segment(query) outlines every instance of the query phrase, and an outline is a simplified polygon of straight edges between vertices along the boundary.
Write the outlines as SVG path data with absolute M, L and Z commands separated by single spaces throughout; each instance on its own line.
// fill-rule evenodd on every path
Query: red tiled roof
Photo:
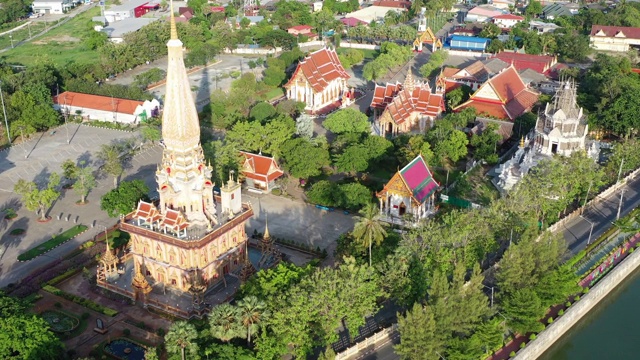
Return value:
M 421 154 L 419 155 L 407 165 L 399 172 L 412 193 L 414 198 L 420 203 L 422 203 L 438 188 L 439 184 L 433 178 L 432 174 Z
M 336 50 L 324 48 L 310 54 L 304 59 L 300 61 L 293 75 L 285 87 L 289 87 L 296 79 L 300 70 L 307 79 L 315 92 L 321 92 L 328 86 L 330 82 L 338 78 L 349 79 L 350 77 L 343 67 L 338 58 Z
M 188 227 L 188 223 L 182 214 L 178 211 L 170 209 L 167 209 L 164 217 L 162 221 L 161 226 L 170 228 L 175 231 L 182 230 Z
M 210 11 L 213 12 L 225 12 L 225 8 L 221 6 L 212 6 L 211 8 L 210 6 Z
M 514 20 L 524 20 L 524 17 L 511 14 L 504 14 L 502 15 L 495 16 L 493 17 L 494 21 L 495 19 Z
M 507 63 L 512 63 L 519 72 L 526 69 L 531 69 L 540 73 L 544 74 L 552 68 L 557 62 L 556 58 L 552 56 L 523 54 L 512 52 L 502 52 L 495 55 L 493 58 L 497 58 Z
M 135 218 L 140 218 L 148 222 L 154 222 L 160 220 L 162 216 L 158 211 L 156 207 L 151 203 L 140 201 L 136 210 L 133 216 Z
M 191 12 L 189 13 L 193 14 L 193 10 L 189 7 L 179 7 L 178 12 L 179 15 L 183 15 L 186 12 Z
M 375 108 L 384 109 L 387 105 L 393 101 L 393 99 L 402 88 L 402 84 L 398 83 L 394 84 L 387 83 L 385 87 L 377 84 L 374 90 L 374 94 L 370 106 L 371 108 Z
M 446 78 L 447 77 L 452 77 L 457 74 L 460 70 L 459 68 L 447 67 L 445 67 L 442 72 L 441 76 Z
M 54 104 L 82 108 L 104 111 L 106 111 L 133 115 L 137 107 L 144 103 L 141 101 L 129 100 L 127 99 L 113 98 L 105 96 L 93 95 L 66 91 L 58 95 L 53 97 Z
M 640 74 L 640 69 L 638 68 L 632 68 L 631 71 L 635 73 Z
M 411 3 L 410 1 L 388 0 L 380 0 L 373 3 L 374 6 L 388 7 L 395 8 L 409 9 L 411 7 Z
M 394 98 L 392 102 L 386 107 L 385 112 L 389 113 L 395 124 L 401 124 L 409 118 L 413 112 L 418 112 L 428 116 L 437 117 L 444 109 L 444 99 L 442 94 L 436 94 L 432 93 L 428 85 L 424 86 L 417 85 L 412 93 L 406 89 L 401 90 Z
M 362 24 L 363 25 L 367 25 L 368 23 L 359 19 L 352 17 L 346 17 L 339 20 L 345 25 L 349 27 L 354 27 Z
M 612 26 L 596 25 L 592 25 L 592 27 L 590 35 L 595 37 L 598 32 L 602 31 L 606 37 L 614 37 L 621 32 L 626 38 L 640 39 L 640 28 L 632 27 Z
M 528 89 L 520 77 L 514 66 L 510 66 L 483 84 L 469 100 L 454 109 L 456 111 L 469 107 L 473 107 L 479 115 L 486 114 L 501 119 L 508 119 L 513 120 L 532 108 L 538 98 L 539 94 L 531 89 Z M 496 93 L 499 96 L 500 100 L 479 97 L 478 92 L 486 86 L 490 86 Z
M 311 30 L 312 28 L 312 26 L 306 25 L 298 25 L 296 26 L 291 27 L 287 30 L 298 30 L 296 31 Z
M 255 180 L 257 180 L 269 182 L 275 180 L 284 174 L 279 168 L 277 164 L 273 158 L 265 156 L 241 151 L 240 153 L 245 157 L 245 165 L 247 165 L 254 171 L 249 171 L 243 168 L 242 172 L 244 176 Z

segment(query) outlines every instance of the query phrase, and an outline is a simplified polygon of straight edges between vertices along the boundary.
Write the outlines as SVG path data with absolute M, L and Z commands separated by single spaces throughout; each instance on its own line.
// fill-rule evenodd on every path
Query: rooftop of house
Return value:
M 367 25 L 368 23 L 359 19 L 352 17 L 346 17 L 339 20 L 345 25 L 349 27 L 354 27 L 360 25 Z
M 527 69 L 531 69 L 543 74 L 547 73 L 557 62 L 557 58 L 553 56 L 524 54 L 515 52 L 502 51 L 493 57 L 509 63 L 513 64 L 518 71 Z
M 523 21 L 524 19 L 524 17 L 516 15 L 510 14 L 501 14 L 503 15 L 494 16 L 493 19 L 496 20 L 516 20 Z
M 53 102 L 58 105 L 113 112 L 128 114 L 134 114 L 138 106 L 143 105 L 143 101 L 139 101 L 101 96 L 67 91 L 53 97 Z
M 160 19 L 161 18 L 138 18 L 130 17 L 132 18 L 127 18 L 108 24 L 108 26 L 104 27 L 101 31 L 106 33 L 109 38 L 122 38 L 125 34 L 136 31 L 149 24 Z
M 592 27 L 590 35 L 596 37 L 600 36 L 605 37 L 623 37 L 636 39 L 640 39 L 640 28 L 632 27 L 613 26 L 597 25 L 592 25 Z
M 479 5 L 468 11 L 468 14 L 492 17 L 504 14 L 503 10 L 490 5 Z
M 313 27 L 309 25 L 298 25 L 296 26 L 291 27 L 287 30 L 291 30 L 302 31 L 309 30 L 313 29 Z
M 486 43 L 491 41 L 491 39 L 472 36 L 468 36 L 453 35 L 450 39 L 451 42 L 455 41 L 459 42 L 480 43 Z
M 340 78 L 349 79 L 350 75 L 346 71 L 340 62 L 335 49 L 323 48 L 310 54 L 298 63 L 298 65 L 293 75 L 285 87 L 289 87 L 296 79 L 298 73 L 300 72 L 306 77 L 314 91 L 320 92 L 326 88 L 331 81 Z
M 150 3 L 155 3 L 159 4 L 161 2 L 158 0 L 159 1 L 151 0 L 131 0 L 119 5 L 112 6 L 106 9 L 105 12 L 123 12 L 130 11 L 136 8 L 137 7 Z
M 423 203 L 428 197 L 436 191 L 439 185 L 435 180 L 422 155 L 419 155 L 399 171 L 404 181 L 412 192 L 413 196 L 419 203 Z

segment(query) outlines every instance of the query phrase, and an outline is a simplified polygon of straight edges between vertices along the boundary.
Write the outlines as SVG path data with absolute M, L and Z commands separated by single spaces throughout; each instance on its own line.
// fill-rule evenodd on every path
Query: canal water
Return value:
M 637 346 L 640 340 L 640 312 L 638 308 L 640 301 L 640 270 L 636 270 L 636 272 L 630 276 L 613 291 L 576 325 L 552 346 L 540 359 L 545 360 L 593 360 L 608 359 L 623 360 L 640 359 L 640 352 Z

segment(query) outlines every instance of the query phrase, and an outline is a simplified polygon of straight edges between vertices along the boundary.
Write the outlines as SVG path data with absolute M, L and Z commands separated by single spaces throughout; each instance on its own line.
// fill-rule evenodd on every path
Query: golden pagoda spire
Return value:
M 406 77 L 403 86 L 404 84 L 404 88 L 410 92 L 412 92 L 415 88 L 415 82 L 413 78 L 412 70 L 411 66 L 410 66 Z
M 170 39 L 172 40 L 176 40 L 178 39 L 177 30 L 175 19 L 173 4 L 172 0 L 170 2 Z
M 135 275 L 131 282 L 133 287 L 141 290 L 145 295 L 153 290 L 152 289 L 146 278 L 142 273 L 142 269 L 143 263 L 135 263 Z M 144 262 L 144 258 L 142 261 Z
M 521 137 L 520 143 L 520 147 L 523 148 L 524 148 L 525 144 L 525 140 L 524 137 L 525 136 Z
M 106 250 L 104 255 L 101 260 L 104 264 L 110 264 L 118 261 L 117 260 L 117 259 L 112 252 L 110 248 L 109 242 L 108 238 L 105 239 L 106 245 Z
M 268 227 L 268 213 L 266 216 L 265 227 L 265 231 L 263 237 L 264 240 L 270 240 L 270 235 Z

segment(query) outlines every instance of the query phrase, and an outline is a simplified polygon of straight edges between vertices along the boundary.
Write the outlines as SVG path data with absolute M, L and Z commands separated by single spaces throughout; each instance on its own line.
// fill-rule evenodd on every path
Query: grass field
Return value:
M 370 60 L 374 59 L 379 55 L 379 51 L 378 50 L 360 49 L 355 49 L 363 52 L 365 61 L 366 60 Z M 348 47 L 341 47 L 337 49 L 337 54 L 341 54 L 345 52 L 349 49 L 351 49 Z
M 99 55 L 97 51 L 88 49 L 83 45 L 82 41 L 92 29 L 92 17 L 99 15 L 100 11 L 97 7 L 84 12 L 70 20 L 66 23 L 27 43 L 21 45 L 2 54 L 5 61 L 12 64 L 18 64 L 29 65 L 39 62 L 43 60 L 50 61 L 57 66 L 62 66 L 67 64 L 72 61 L 79 63 L 88 63 L 98 61 Z M 2 44 L 10 39 L 5 36 L 0 40 Z M 32 24 L 32 33 L 34 33 L 34 29 Z M 15 41 L 17 35 L 14 34 Z
M 40 245 L 30 249 L 23 253 L 18 256 L 18 260 L 23 261 L 30 260 L 45 253 L 76 236 L 86 230 L 88 226 L 82 225 L 76 225 L 70 229 L 58 235 L 53 237 L 49 240 Z
M 31 24 L 20 29 L 12 32 L 11 33 L 13 39 L 13 43 L 17 44 L 21 41 L 25 40 L 29 38 L 29 31 L 31 31 L 31 34 L 34 35 L 44 30 L 46 26 L 44 22 L 32 22 Z M 0 50 L 11 46 L 11 39 L 8 33 L 0 37 Z M 50 22 L 48 25 L 49 26 L 53 25 Z

